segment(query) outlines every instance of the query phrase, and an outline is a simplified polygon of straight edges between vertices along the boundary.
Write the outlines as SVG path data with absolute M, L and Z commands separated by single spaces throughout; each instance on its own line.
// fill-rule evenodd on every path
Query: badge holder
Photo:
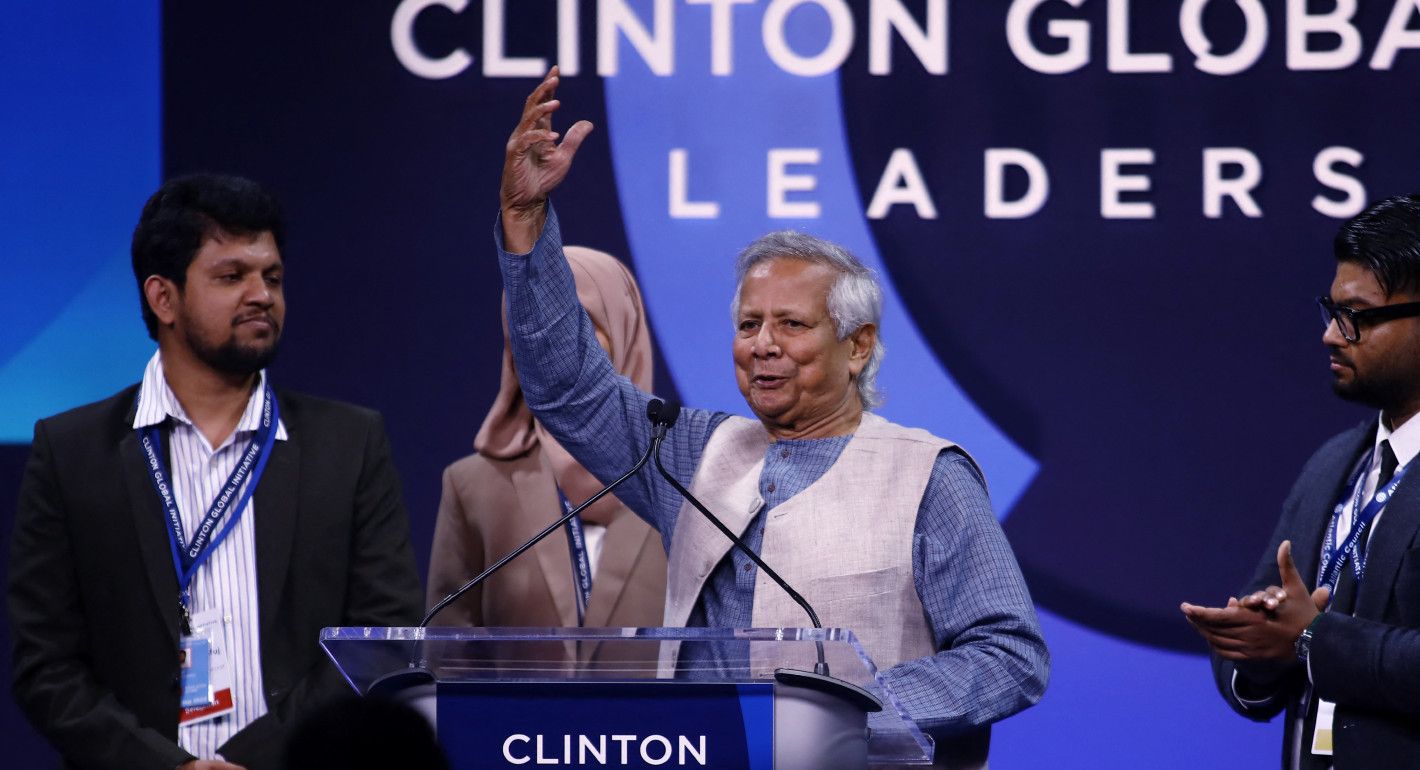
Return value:
M 220 615 L 215 609 L 195 614 L 192 623 L 192 632 L 181 637 L 180 644 L 182 659 L 181 676 L 182 692 L 179 725 L 186 725 L 208 720 L 231 713 L 234 709 L 230 670 L 228 666 Z

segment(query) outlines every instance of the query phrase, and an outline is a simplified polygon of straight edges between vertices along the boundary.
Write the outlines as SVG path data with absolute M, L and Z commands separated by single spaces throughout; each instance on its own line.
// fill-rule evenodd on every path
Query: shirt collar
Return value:
M 1378 422 L 1378 427 L 1375 442 L 1377 448 L 1381 441 L 1389 440 L 1392 451 L 1395 453 L 1399 467 L 1404 467 L 1420 453 L 1420 417 L 1412 417 L 1397 429 L 1393 431 L 1389 430 L 1382 415 Z
M 170 418 L 182 424 L 191 425 L 191 421 L 165 379 L 160 352 L 155 352 L 146 365 L 139 391 L 137 405 L 132 428 L 136 429 L 161 424 Z M 251 432 L 259 428 L 261 419 L 262 397 L 267 379 L 266 370 L 259 371 L 259 380 L 237 425 L 234 433 Z M 283 420 L 278 418 L 274 437 L 278 440 L 288 440 Z

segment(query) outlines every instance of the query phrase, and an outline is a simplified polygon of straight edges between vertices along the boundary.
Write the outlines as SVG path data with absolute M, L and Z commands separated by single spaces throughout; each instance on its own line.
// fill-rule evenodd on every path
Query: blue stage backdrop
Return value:
M 1181 600 L 1220 602 L 1249 575 L 1300 463 L 1324 438 L 1364 416 L 1331 396 L 1313 296 L 1325 293 L 1334 267 L 1329 244 L 1338 224 L 1377 197 L 1420 190 L 1413 126 L 1420 122 L 1420 1 L 1124 0 L 410 0 L 363 3 L 266 1 L 230 6 L 170 2 L 164 8 L 28 8 L 0 29 L 1 97 L 14 108 L 0 125 L 1 248 L 7 273 L 0 370 L 0 492 L 12 502 L 33 419 L 110 393 L 138 376 L 148 350 L 126 261 L 127 232 L 159 178 L 203 169 L 246 174 L 273 186 L 289 208 L 289 324 L 275 382 L 372 406 L 386 414 L 422 560 L 429 550 L 441 468 L 465 453 L 497 387 L 499 282 L 491 244 L 503 147 L 526 94 L 553 62 L 564 70 L 559 127 L 584 118 L 597 125 L 556 201 L 566 239 L 622 255 L 641 278 L 658 346 L 657 390 L 693 405 L 745 412 L 729 364 L 731 258 L 767 229 L 800 228 L 846 243 L 887 279 L 883 414 L 957 440 L 977 455 L 1040 610 L 1055 666 L 1045 701 L 997 730 L 992 767 L 1182 768 L 1273 765 L 1280 731 L 1235 718 L 1213 692 L 1202 647 L 1176 609 Z M 2 728 L 18 745 L 40 745 L 6 703 Z

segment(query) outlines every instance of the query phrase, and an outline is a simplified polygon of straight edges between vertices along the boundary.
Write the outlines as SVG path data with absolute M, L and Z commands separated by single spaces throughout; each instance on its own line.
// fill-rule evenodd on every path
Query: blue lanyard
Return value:
M 172 556 L 181 589 L 180 597 L 185 619 L 190 602 L 189 589 L 194 575 L 231 531 L 246 507 L 263 473 L 274 442 L 270 440 L 279 421 L 279 408 L 269 386 L 264 388 L 261 424 L 245 450 L 240 461 L 211 505 L 190 542 L 185 537 L 183 524 L 169 480 L 170 476 L 161 444 L 162 438 L 159 426 L 148 426 L 138 431 L 155 488 L 162 503 L 169 526 L 168 531 Z M 235 505 L 230 504 L 245 482 L 246 486 Z M 218 526 L 229 511 L 231 515 L 219 531 Z
M 1368 474 L 1374 461 L 1374 451 L 1363 465 L 1352 475 L 1347 490 L 1354 488 L 1354 492 L 1343 493 L 1343 497 L 1335 506 L 1324 540 L 1318 575 L 1317 587 L 1324 585 L 1330 589 L 1333 595 L 1343 567 L 1349 560 L 1358 585 L 1363 577 L 1368 549 L 1361 546 L 1364 535 L 1406 474 L 1408 466 L 1399 469 L 1383 489 L 1377 490 L 1369 503 L 1362 508 L 1363 481 Z M 1336 533 L 1340 518 L 1346 507 L 1348 495 L 1350 498 L 1353 520 L 1350 532 L 1343 542 L 1336 544 Z
M 585 532 L 579 515 L 570 518 L 567 523 L 567 533 L 572 562 L 572 569 L 579 626 L 583 625 L 592 590 L 592 575 L 589 554 L 586 544 Z M 559 487 L 558 493 L 565 512 L 570 512 L 573 507 Z

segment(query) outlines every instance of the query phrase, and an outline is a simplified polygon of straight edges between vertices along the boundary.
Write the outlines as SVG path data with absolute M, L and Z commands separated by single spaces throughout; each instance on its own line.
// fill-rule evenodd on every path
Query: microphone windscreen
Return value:
M 677 402 L 673 400 L 668 400 L 663 402 L 659 412 L 659 420 L 669 428 L 673 426 L 677 420 L 682 406 Z
M 672 426 L 678 418 L 681 407 L 677 402 L 672 400 L 666 401 L 652 398 L 647 405 L 647 416 L 653 425 L 662 425 L 668 428 Z

